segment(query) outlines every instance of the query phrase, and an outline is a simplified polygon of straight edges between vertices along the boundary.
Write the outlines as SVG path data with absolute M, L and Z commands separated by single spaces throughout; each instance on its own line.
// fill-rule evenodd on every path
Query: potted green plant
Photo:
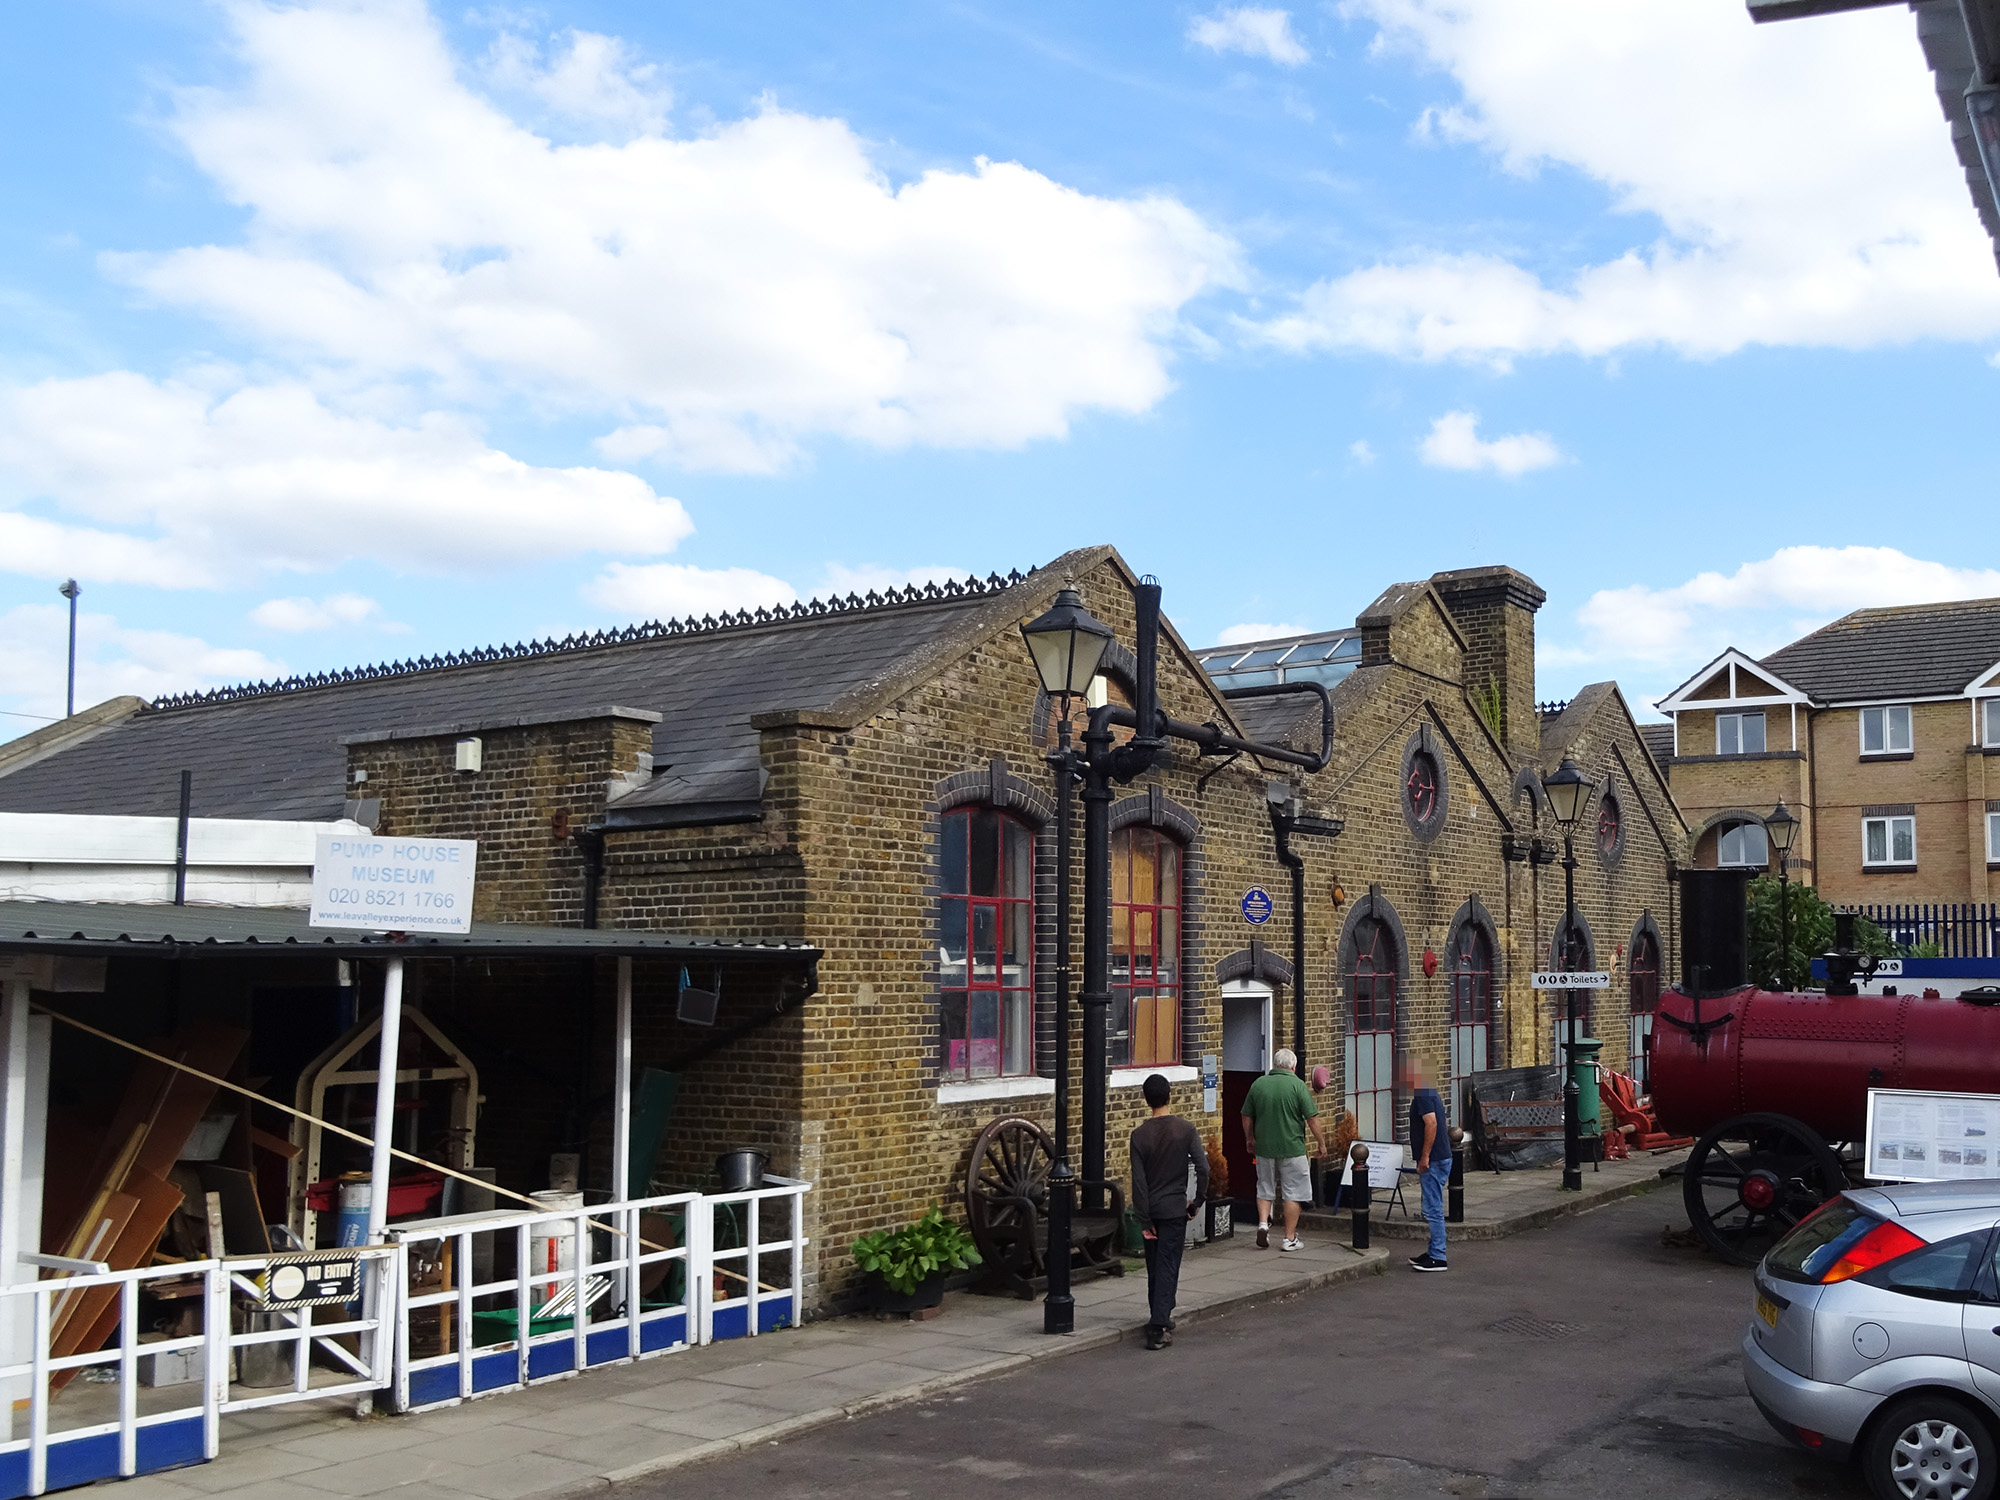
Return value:
M 911 1312 L 939 1306 L 948 1274 L 982 1262 L 969 1231 L 945 1217 L 937 1204 L 908 1226 L 866 1234 L 853 1243 L 853 1257 L 865 1274 L 862 1289 L 863 1304 L 880 1311 Z

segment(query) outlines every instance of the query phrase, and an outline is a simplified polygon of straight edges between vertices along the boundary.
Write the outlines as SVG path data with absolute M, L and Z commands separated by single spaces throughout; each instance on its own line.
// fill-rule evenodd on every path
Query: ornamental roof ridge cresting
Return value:
M 470 929 L 478 847 L 477 841 L 321 833 L 316 842 L 309 926 L 320 928 L 467 933 Z

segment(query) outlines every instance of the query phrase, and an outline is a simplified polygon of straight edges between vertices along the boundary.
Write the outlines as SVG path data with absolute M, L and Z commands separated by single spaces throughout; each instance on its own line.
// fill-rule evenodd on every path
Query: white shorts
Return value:
M 1259 1156 L 1256 1161 L 1257 1197 L 1266 1202 L 1284 1201 L 1301 1204 L 1309 1203 L 1311 1196 L 1309 1158 L 1304 1155 L 1281 1159 Z

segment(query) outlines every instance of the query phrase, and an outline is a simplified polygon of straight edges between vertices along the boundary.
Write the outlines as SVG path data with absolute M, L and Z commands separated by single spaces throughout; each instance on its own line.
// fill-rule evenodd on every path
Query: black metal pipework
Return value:
M 1173 719 L 1157 708 L 1156 662 L 1160 601 L 1159 585 L 1144 582 L 1135 588 L 1138 679 L 1131 710 L 1111 703 L 1091 711 L 1083 738 L 1084 815 L 1085 951 L 1081 993 L 1083 1089 L 1082 1178 L 1090 1207 L 1098 1207 L 1106 1174 L 1105 1136 L 1108 1089 L 1109 938 L 1110 934 L 1109 817 L 1113 783 L 1128 783 L 1155 764 L 1169 737 L 1195 744 L 1202 756 L 1241 753 L 1321 771 L 1331 761 L 1333 736 L 1331 704 L 1323 685 L 1305 681 L 1223 691 L 1228 699 L 1306 692 L 1319 697 L 1323 712 L 1321 749 L 1317 754 L 1235 737 L 1213 723 L 1197 725 Z M 1113 747 L 1113 726 L 1135 729 L 1134 737 L 1122 746 Z

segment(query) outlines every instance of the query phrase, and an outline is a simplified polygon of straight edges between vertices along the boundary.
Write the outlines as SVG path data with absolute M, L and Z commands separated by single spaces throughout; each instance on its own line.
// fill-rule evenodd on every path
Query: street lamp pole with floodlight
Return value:
M 1574 875 L 1577 865 L 1573 844 L 1573 830 L 1596 783 L 1585 777 L 1572 758 L 1565 756 L 1557 772 L 1543 778 L 1544 793 L 1564 836 L 1565 914 L 1558 959 L 1564 971 L 1571 969 L 1570 957 L 1576 922 Z M 1566 1078 L 1563 1092 L 1565 1143 L 1565 1160 L 1562 1187 L 1567 1190 L 1581 1191 L 1580 1086 L 1576 1076 L 1575 1055 L 1577 1038 L 1576 988 L 1565 989 L 1564 1063 Z

